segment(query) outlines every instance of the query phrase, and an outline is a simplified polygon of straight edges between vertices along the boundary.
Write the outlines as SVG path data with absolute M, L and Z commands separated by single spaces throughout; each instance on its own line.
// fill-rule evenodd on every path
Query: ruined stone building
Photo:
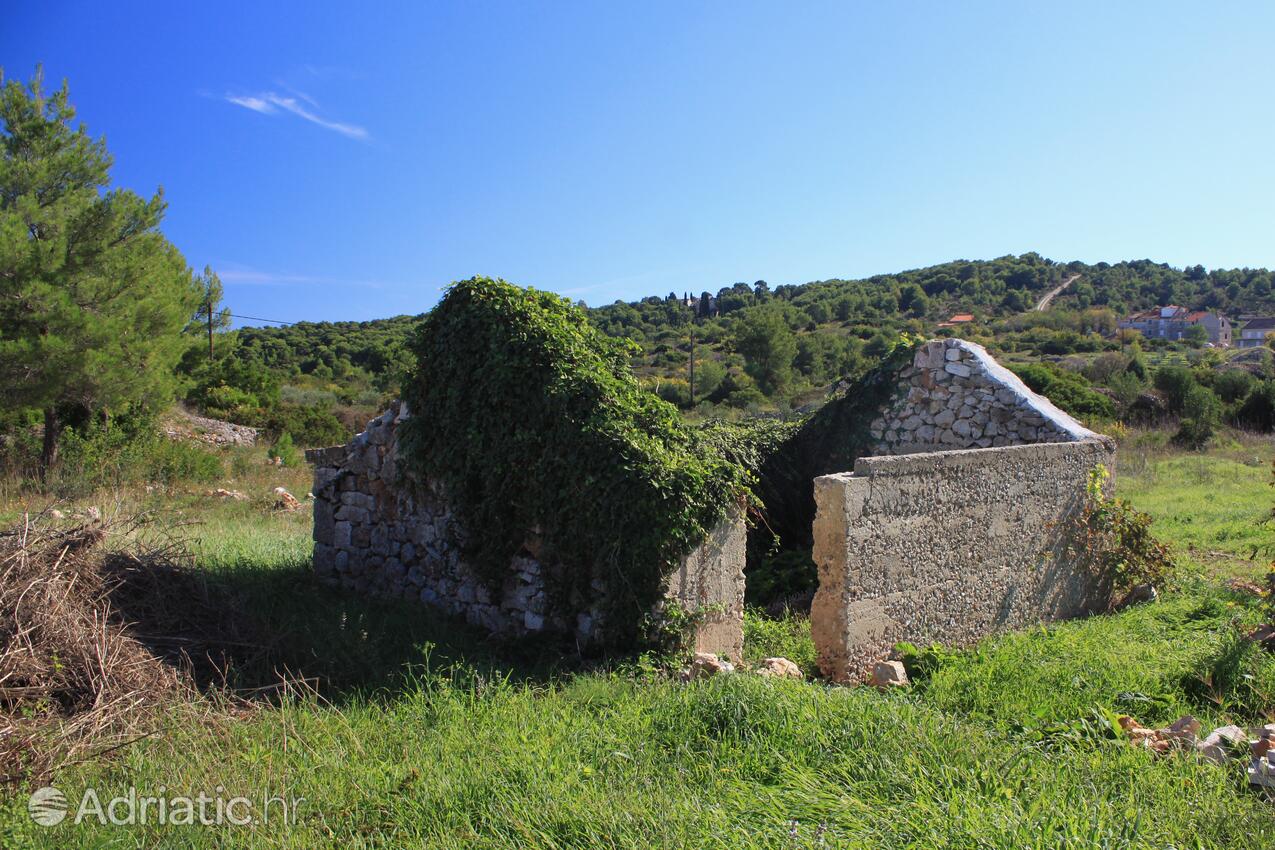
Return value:
M 1115 447 L 1033 392 L 978 345 L 949 338 L 917 347 L 911 362 L 890 377 L 891 384 L 869 425 L 852 467 L 805 481 L 816 511 L 810 533 L 819 582 L 810 616 L 822 671 L 836 681 L 859 681 L 898 641 L 966 645 L 997 630 L 1079 615 L 1106 607 L 1102 582 L 1065 557 L 1061 538 L 1066 521 L 1081 504 L 1090 472 L 1098 463 L 1113 467 Z M 607 588 L 595 581 L 587 592 L 560 599 L 547 590 L 556 564 L 540 557 L 533 528 L 498 586 L 478 578 L 465 559 L 466 529 L 437 486 L 403 480 L 396 431 L 406 417 L 431 415 L 395 404 L 347 445 L 306 453 L 315 466 L 314 566 L 319 577 L 355 591 L 412 599 L 503 635 L 557 633 L 586 644 L 604 624 Z M 747 530 L 743 509 L 732 505 L 723 522 L 683 559 L 668 580 L 664 597 L 699 615 L 694 648 L 740 657 Z

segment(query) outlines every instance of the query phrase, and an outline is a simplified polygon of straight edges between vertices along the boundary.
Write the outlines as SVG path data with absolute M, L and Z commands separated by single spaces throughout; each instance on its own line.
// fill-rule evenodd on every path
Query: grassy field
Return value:
M 303 515 L 270 513 L 264 500 L 214 503 L 199 491 L 122 496 L 184 513 L 186 535 L 202 567 L 227 586 L 272 636 L 272 660 L 318 682 L 318 691 L 246 711 L 191 718 L 179 712 L 151 736 L 106 758 L 65 769 L 55 781 L 74 803 L 90 787 L 104 800 L 136 788 L 138 794 L 247 796 L 253 825 L 165 826 L 106 824 L 36 826 L 26 813 L 27 788 L 10 795 L 0 808 L 0 847 L 700 847 L 1261 848 L 1275 847 L 1275 808 L 1246 786 L 1241 768 L 1149 754 L 1115 738 L 1110 725 L 1117 712 L 1158 724 L 1190 711 L 1209 723 L 1275 721 L 1275 664 L 1237 636 L 1262 616 L 1257 599 L 1225 589 L 1223 577 L 1259 575 L 1272 557 L 1270 442 L 1232 441 L 1205 455 L 1175 454 L 1151 436 L 1132 436 L 1121 456 L 1119 492 L 1156 517 L 1156 531 L 1173 544 L 1185 568 L 1161 602 L 1112 615 L 1003 635 L 963 653 L 933 653 L 928 672 L 907 690 L 892 693 L 736 676 L 683 685 L 641 661 L 594 670 L 569 657 L 544 659 L 533 647 L 503 647 L 410 605 L 366 601 L 317 586 L 307 573 L 308 521 Z M 805 622 L 748 618 L 748 655 L 784 654 L 809 668 L 814 656 Z M 270 469 L 247 482 L 259 496 L 279 474 L 303 494 L 295 473 Z M 278 801 L 263 811 L 262 800 L 275 796 L 301 799 L 286 818 Z

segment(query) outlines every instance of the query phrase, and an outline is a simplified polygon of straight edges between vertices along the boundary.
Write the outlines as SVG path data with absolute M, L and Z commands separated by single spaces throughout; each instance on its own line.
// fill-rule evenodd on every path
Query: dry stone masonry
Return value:
M 584 645 L 602 635 L 607 588 L 594 579 L 589 598 L 556 599 L 551 591 L 556 563 L 540 560 L 540 546 L 532 529 L 520 553 L 512 558 L 502 585 L 495 590 L 465 562 L 465 545 L 467 533 L 435 484 L 412 481 L 402 474 L 398 456 L 397 427 L 410 413 L 397 401 L 348 445 L 306 452 L 315 467 L 314 569 L 321 579 L 352 590 L 385 597 L 417 600 L 488 630 L 512 636 L 540 633 L 571 635 Z M 746 533 L 742 511 L 736 509 L 695 549 L 683 558 L 669 581 L 666 599 L 676 602 L 686 611 L 700 615 L 693 641 L 696 649 L 739 658 L 742 653 L 743 568 Z
M 918 349 L 912 365 L 900 371 L 900 397 L 869 426 L 879 454 L 896 454 L 965 448 L 985 448 L 1025 444 L 1095 439 L 1099 436 L 1081 426 L 1047 400 L 1028 389 L 1017 376 L 995 361 L 983 347 L 960 339 L 929 341 Z
M 993 632 L 1037 622 L 1077 616 L 1105 607 L 1104 588 L 1098 578 L 1068 562 L 1062 551 L 1067 519 L 1080 507 L 1090 472 L 1098 463 L 1114 467 L 1114 443 L 1085 428 L 1037 394 L 975 344 L 952 339 L 927 342 L 917 350 L 912 365 L 902 370 L 896 398 L 870 426 L 878 456 L 857 459 L 854 470 L 815 479 L 814 559 L 819 571 L 819 588 L 812 607 L 812 629 L 823 673 L 838 682 L 864 680 L 899 641 L 965 646 Z
M 959 340 L 935 340 L 920 347 L 870 428 L 875 456 L 859 458 L 853 471 L 816 478 L 815 560 L 820 573 L 811 622 L 823 672 L 835 681 L 865 680 L 898 641 L 967 644 L 1000 629 L 1085 613 L 1103 606 L 1101 583 L 1061 557 L 1061 528 L 1080 503 L 1089 472 L 1097 463 L 1113 466 L 1113 446 L 1034 393 L 977 345 Z M 466 561 L 466 534 L 483 532 L 464 528 L 436 484 L 412 480 L 400 471 L 396 431 L 409 412 L 397 402 L 348 445 L 306 453 L 315 466 L 315 570 L 322 579 L 356 591 L 419 601 L 494 632 L 510 635 L 550 633 L 572 636 L 583 645 L 605 637 L 607 588 L 597 580 L 564 600 L 553 588 L 579 585 L 557 580 L 563 567 L 544 556 L 534 528 L 498 583 L 483 580 Z M 683 559 L 667 583 L 665 599 L 698 616 L 694 650 L 741 659 L 746 530 L 742 510 L 732 509 L 727 519 Z

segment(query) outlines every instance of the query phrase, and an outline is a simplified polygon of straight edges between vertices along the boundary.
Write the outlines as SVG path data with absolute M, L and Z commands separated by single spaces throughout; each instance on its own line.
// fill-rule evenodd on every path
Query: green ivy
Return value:
M 567 298 L 478 276 L 452 285 L 409 342 L 415 363 L 402 391 L 413 415 L 403 425 L 401 438 L 406 466 L 419 479 L 439 483 L 468 531 L 467 554 L 480 574 L 496 589 L 507 573 L 510 560 L 535 532 L 541 558 L 565 567 L 549 589 L 562 601 L 576 591 L 588 597 L 590 581 L 599 577 L 609 589 L 608 644 L 634 643 L 641 618 L 659 600 L 666 576 L 745 493 L 747 473 L 715 450 L 710 442 L 680 421 L 676 408 L 643 389 L 630 371 L 633 344 L 604 336 Z

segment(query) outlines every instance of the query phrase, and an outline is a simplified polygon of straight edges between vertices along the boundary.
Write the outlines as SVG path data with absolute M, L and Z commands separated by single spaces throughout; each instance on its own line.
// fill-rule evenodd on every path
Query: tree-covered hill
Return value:
M 1179 269 L 1145 260 L 1109 264 L 1061 263 L 1030 253 L 984 261 L 959 261 L 862 279 L 834 279 L 770 288 L 764 281 L 652 297 L 591 308 L 588 314 L 605 334 L 634 340 L 642 349 L 633 366 L 657 393 L 687 409 L 706 404 L 743 408 L 800 403 L 837 379 L 853 374 L 901 330 L 924 334 L 957 332 L 978 338 L 1004 351 L 1046 355 L 1101 351 L 1110 346 L 1119 315 L 1172 302 L 1193 309 L 1215 309 L 1231 315 L 1275 312 L 1272 272 L 1265 269 L 1206 270 L 1200 266 Z M 341 387 L 348 397 L 370 389 L 392 395 L 404 358 L 404 345 L 419 317 L 401 316 L 368 322 L 302 323 L 280 328 L 246 328 L 237 332 L 236 358 L 256 362 L 285 382 Z M 1046 313 L 1032 311 L 1042 296 L 1072 276 L 1076 280 L 1055 298 Z M 955 330 L 940 330 L 940 323 L 957 313 L 973 314 L 974 321 Z M 691 337 L 695 340 L 694 389 L 691 385 Z
M 359 370 L 372 377 L 393 373 L 404 364 L 404 343 L 422 316 L 403 316 L 363 322 L 301 322 L 281 327 L 246 327 L 237 332 L 238 356 L 255 360 L 284 377 L 311 375 L 323 379 L 342 379 Z

